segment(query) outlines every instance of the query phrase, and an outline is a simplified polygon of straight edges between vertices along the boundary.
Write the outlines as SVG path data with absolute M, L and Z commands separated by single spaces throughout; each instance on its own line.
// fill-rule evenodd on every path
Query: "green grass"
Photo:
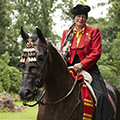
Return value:
M 17 112 L 13 113 L 8 113 L 10 112 L 4 113 L 0 113 L 0 120 L 36 120 L 37 116 L 38 108 L 38 106 L 37 106 L 30 108 L 31 107 L 26 107 L 26 109 L 21 113 L 15 113 Z M 22 107 L 22 102 L 16 102 L 15 104 L 17 105 L 21 105 Z M 32 101 L 31 105 L 33 103 Z

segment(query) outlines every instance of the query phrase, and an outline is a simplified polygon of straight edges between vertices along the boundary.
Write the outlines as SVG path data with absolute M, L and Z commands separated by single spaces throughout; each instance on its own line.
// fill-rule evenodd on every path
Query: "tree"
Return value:
M 11 8 L 9 0 L 0 0 L 0 55 L 4 53 L 6 51 L 7 47 L 6 47 L 8 44 L 8 40 L 7 42 L 6 38 L 9 34 L 10 29 L 9 28 L 10 24 L 11 26 L 11 16 L 10 18 L 11 11 L 10 13 Z M 3 40 L 4 39 L 6 40 Z
M 35 27 L 39 27 L 42 31 L 46 39 L 52 38 L 53 33 L 52 32 L 52 26 L 53 24 L 52 15 L 56 9 L 53 5 L 57 0 L 35 0 L 31 1 L 27 0 L 14 0 L 14 4 L 15 10 L 14 14 L 15 18 L 17 18 L 16 22 L 14 27 L 18 29 L 22 26 L 25 28 L 26 32 L 31 33 L 36 33 L 35 28 Z M 55 43 L 54 41 L 56 40 L 53 40 L 54 44 Z M 17 11 L 17 15 L 16 13 Z
M 116 72 L 119 79 L 119 83 L 120 81 L 120 71 L 119 73 L 120 69 L 120 57 L 119 53 L 120 49 L 120 32 L 118 32 L 119 34 L 118 33 L 117 40 L 116 38 L 112 44 L 111 52 L 113 60 L 114 66 L 117 70 Z
M 16 68 L 8 65 L 8 64 L 10 61 L 8 52 L 5 52 L 7 53 L 1 55 L 0 58 L 0 92 L 2 92 L 4 90 L 10 93 L 12 92 L 14 93 L 18 93 L 18 89 L 20 85 L 22 79 L 22 75 L 20 71 Z
M 116 71 L 116 68 L 112 66 L 106 65 L 107 66 L 103 65 L 99 65 L 100 70 L 103 78 L 106 80 L 107 80 L 117 87 L 119 89 L 120 89 L 119 80 L 118 81 L 118 76 L 115 71 Z

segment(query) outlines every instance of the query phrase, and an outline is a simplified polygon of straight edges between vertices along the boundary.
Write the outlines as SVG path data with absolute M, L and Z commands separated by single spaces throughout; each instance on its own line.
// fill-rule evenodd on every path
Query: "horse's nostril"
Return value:
M 31 91 L 28 89 L 26 89 L 25 96 L 27 96 L 31 94 Z

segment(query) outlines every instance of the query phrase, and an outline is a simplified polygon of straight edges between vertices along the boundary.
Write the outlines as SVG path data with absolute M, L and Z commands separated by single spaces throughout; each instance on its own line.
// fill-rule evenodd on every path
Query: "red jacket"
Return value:
M 68 57 L 68 62 L 72 64 L 73 61 L 75 56 L 76 52 L 77 51 L 79 58 L 80 62 L 84 65 L 86 71 L 87 70 L 93 65 L 97 62 L 101 55 L 101 39 L 100 32 L 98 28 L 91 27 L 89 26 L 85 26 L 85 30 L 81 37 L 80 41 L 78 45 L 78 47 L 76 47 L 76 33 L 73 37 L 73 40 L 71 45 L 70 50 Z M 65 37 L 67 30 L 64 30 L 63 32 L 61 44 L 60 51 L 61 53 L 63 43 L 65 39 Z

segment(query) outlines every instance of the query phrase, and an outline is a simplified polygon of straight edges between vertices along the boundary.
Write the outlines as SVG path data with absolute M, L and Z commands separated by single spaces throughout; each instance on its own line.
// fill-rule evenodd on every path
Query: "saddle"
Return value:
M 83 70 L 77 74 L 82 74 L 84 77 L 84 81 L 92 96 L 94 100 L 95 104 L 96 107 L 97 105 L 97 99 L 95 94 L 91 85 L 92 81 L 92 77 L 87 71 Z M 72 70 L 73 68 L 73 66 L 68 67 L 69 70 Z

